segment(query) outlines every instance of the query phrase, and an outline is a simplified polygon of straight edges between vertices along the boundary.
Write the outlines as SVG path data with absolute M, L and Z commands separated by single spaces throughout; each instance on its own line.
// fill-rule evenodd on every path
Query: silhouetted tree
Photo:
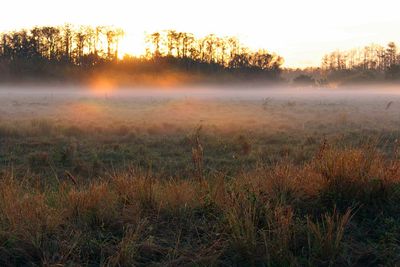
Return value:
M 396 44 L 394 42 L 390 42 L 386 48 L 379 45 L 373 44 L 362 48 L 349 50 L 350 51 L 336 51 L 326 55 L 322 59 L 322 69 L 330 76 L 338 78 L 350 75 L 354 77 L 358 75 L 359 77 L 364 79 L 378 76 L 385 77 L 392 79 L 394 75 L 397 75 L 397 68 L 396 66 L 400 64 L 399 57 Z
M 14 73 L 29 73 L 34 74 L 47 73 L 52 76 L 57 74 L 62 69 L 73 71 L 83 69 L 82 73 L 103 63 L 108 64 L 114 68 L 124 65 L 124 71 L 132 71 L 140 65 L 151 70 L 158 70 L 169 67 L 188 71 L 219 75 L 220 74 L 253 74 L 265 77 L 275 78 L 279 77 L 280 67 L 283 62 L 282 58 L 265 50 L 253 51 L 241 45 L 238 39 L 234 37 L 219 37 L 212 33 L 202 38 L 196 38 L 193 33 L 179 32 L 172 30 L 152 33 L 146 36 L 146 57 L 142 59 L 130 57 L 119 61 L 119 43 L 124 34 L 120 28 L 101 26 L 96 27 L 82 26 L 78 27 L 68 24 L 58 27 L 46 26 L 0 34 L 0 62 L 2 70 L 7 69 Z M 58 76 L 64 76 L 60 72 Z

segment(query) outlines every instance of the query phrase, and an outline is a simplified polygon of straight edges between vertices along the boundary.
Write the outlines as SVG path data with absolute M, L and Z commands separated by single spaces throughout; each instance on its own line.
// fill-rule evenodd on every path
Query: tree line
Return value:
M 118 48 L 119 42 L 125 32 L 119 28 L 102 26 L 96 27 L 83 26 L 77 27 L 68 24 L 60 27 L 35 27 L 29 30 L 24 29 L 17 31 L 0 33 L 0 56 L 3 62 L 15 62 L 19 60 L 28 61 L 42 61 L 64 63 L 69 63 L 77 65 L 92 65 L 107 60 L 111 61 L 118 58 Z
M 329 75 L 338 75 L 339 73 L 343 75 L 349 74 L 360 73 L 368 74 L 371 79 L 374 78 L 383 77 L 389 79 L 395 79 L 400 78 L 400 54 L 398 51 L 397 46 L 394 42 L 390 42 L 386 47 L 380 45 L 374 44 L 369 45 L 362 48 L 357 48 L 346 51 L 340 51 L 338 50 L 325 55 L 322 60 L 322 64 L 321 68 Z
M 156 32 L 146 36 L 146 58 L 154 58 L 171 57 L 181 59 L 189 59 L 193 62 L 200 62 L 212 64 L 217 64 L 225 68 L 258 71 L 268 71 L 275 72 L 280 69 L 283 62 L 283 58 L 264 49 L 253 51 L 247 47 L 242 45 L 236 37 L 219 37 L 214 34 L 210 34 L 202 38 L 196 38 L 194 34 L 185 32 L 179 32 L 172 30 Z
M 98 69 L 98 66 L 112 68 L 118 65 L 118 71 L 132 72 L 137 71 L 157 71 L 161 68 L 168 69 L 172 68 L 186 71 L 239 74 L 255 74 L 265 77 L 275 79 L 279 77 L 283 58 L 275 54 L 262 49 L 254 51 L 242 45 L 236 37 L 220 37 L 213 34 L 208 35 L 203 38 L 197 38 L 193 33 L 181 32 L 171 30 L 151 33 L 145 36 L 146 50 L 145 54 L 139 57 L 129 56 L 120 59 L 119 45 L 124 35 L 124 31 L 120 28 L 105 26 L 92 27 L 88 26 L 76 26 L 67 24 L 62 26 L 47 26 L 0 33 L 0 77 L 6 73 L 16 76 L 24 74 L 32 74 L 32 76 L 50 73 L 55 76 L 64 75 L 65 69 L 71 69 L 84 75 L 85 71 Z

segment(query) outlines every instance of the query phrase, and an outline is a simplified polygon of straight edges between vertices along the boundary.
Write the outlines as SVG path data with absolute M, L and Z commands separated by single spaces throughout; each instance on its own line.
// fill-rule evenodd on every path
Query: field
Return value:
M 398 139 L 400 135 L 400 95 L 393 88 L 343 89 L 260 88 L 256 89 L 236 88 L 126 89 L 54 88 L 0 88 L 0 266 L 287 266 L 394 266 L 400 264 L 400 168 Z

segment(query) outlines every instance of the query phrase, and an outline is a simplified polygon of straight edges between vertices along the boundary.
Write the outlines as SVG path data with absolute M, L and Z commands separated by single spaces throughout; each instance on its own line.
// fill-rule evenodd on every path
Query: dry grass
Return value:
M 108 184 L 103 182 L 89 185 L 87 188 L 81 189 L 73 188 L 63 194 L 60 194 L 61 200 L 60 198 L 61 203 L 59 205 L 64 208 L 64 218 L 67 220 L 74 220 L 78 223 L 83 223 L 93 225 L 111 224 L 115 218 L 117 210 L 115 210 L 117 198 L 116 194 L 109 190 Z
M 283 161 L 271 167 L 261 166 L 253 170 L 232 177 L 219 174 L 205 176 L 199 180 L 197 175 L 187 179 L 159 179 L 148 173 L 127 170 L 87 183 L 73 183 L 66 181 L 50 188 L 35 185 L 35 181 L 28 178 L 21 180 L 8 176 L 1 178 L 0 195 L 0 253 L 3 257 L 2 265 L 35 264 L 71 264 L 121 266 L 157 264 L 166 265 L 197 263 L 208 265 L 235 265 L 302 266 L 306 265 L 331 266 L 356 264 L 358 260 L 350 255 L 363 253 L 353 243 L 357 236 L 353 229 L 358 225 L 363 229 L 366 222 L 371 223 L 371 214 L 384 211 L 387 217 L 397 215 L 396 202 L 399 197 L 399 183 L 398 160 L 385 158 L 374 146 L 368 146 L 357 149 L 339 149 L 325 144 L 319 151 L 314 159 L 303 165 L 295 165 L 288 161 Z
M 77 100 L 81 105 L 71 105 L 62 101 L 37 109 L 39 117 L 55 107 L 62 109 L 54 118 L 33 118 L 0 122 L 2 166 L 10 166 L 11 174 L 2 170 L 0 180 L 0 266 L 269 266 L 342 266 L 395 265 L 399 263 L 399 234 L 400 166 L 397 147 L 386 149 L 381 145 L 354 145 L 353 139 L 347 140 L 348 148 L 333 145 L 327 141 L 318 148 L 318 141 L 322 135 L 346 128 L 347 138 L 362 126 L 367 131 L 389 125 L 397 125 L 398 115 L 394 107 L 376 115 L 375 121 L 363 116 L 365 106 L 331 103 L 311 104 L 305 100 L 274 98 L 263 103 L 259 101 L 234 101 L 225 103 L 186 99 L 149 100 L 145 103 L 115 102 L 111 99 L 93 101 Z M 28 112 L 18 105 L 16 112 L 20 115 Z M 383 107 L 377 104 L 368 111 Z M 344 109 L 342 115 L 337 115 L 340 108 Z M 199 124 L 204 126 L 190 131 Z
M 382 202 L 387 204 L 390 199 L 391 192 L 400 181 L 399 170 L 399 163 L 397 160 L 389 161 L 377 150 L 375 146 L 369 145 L 359 149 L 347 149 L 345 153 L 340 150 L 332 148 L 328 148 L 319 156 L 312 163 L 316 172 L 322 176 L 323 188 L 322 193 L 325 200 L 341 207 L 356 205 L 366 205 L 371 206 Z
M 336 264 L 343 251 L 343 239 L 347 225 L 351 219 L 352 213 L 351 209 L 349 209 L 342 215 L 339 214 L 335 208 L 331 214 L 327 213 L 323 215 L 321 219 L 314 222 L 309 218 L 307 218 L 307 224 L 308 240 L 310 255 L 310 259 L 313 264 L 328 266 L 332 266 Z

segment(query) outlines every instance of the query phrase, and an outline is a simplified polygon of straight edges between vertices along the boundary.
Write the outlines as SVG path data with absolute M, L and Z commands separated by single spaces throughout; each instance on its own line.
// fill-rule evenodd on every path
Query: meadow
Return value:
M 400 167 L 399 154 L 400 96 L 394 88 L 371 87 L 367 89 L 297 88 L 185 88 L 131 89 L 55 87 L 1 87 L 0 95 L 0 266 L 397 266 L 400 262 L 400 206 Z

